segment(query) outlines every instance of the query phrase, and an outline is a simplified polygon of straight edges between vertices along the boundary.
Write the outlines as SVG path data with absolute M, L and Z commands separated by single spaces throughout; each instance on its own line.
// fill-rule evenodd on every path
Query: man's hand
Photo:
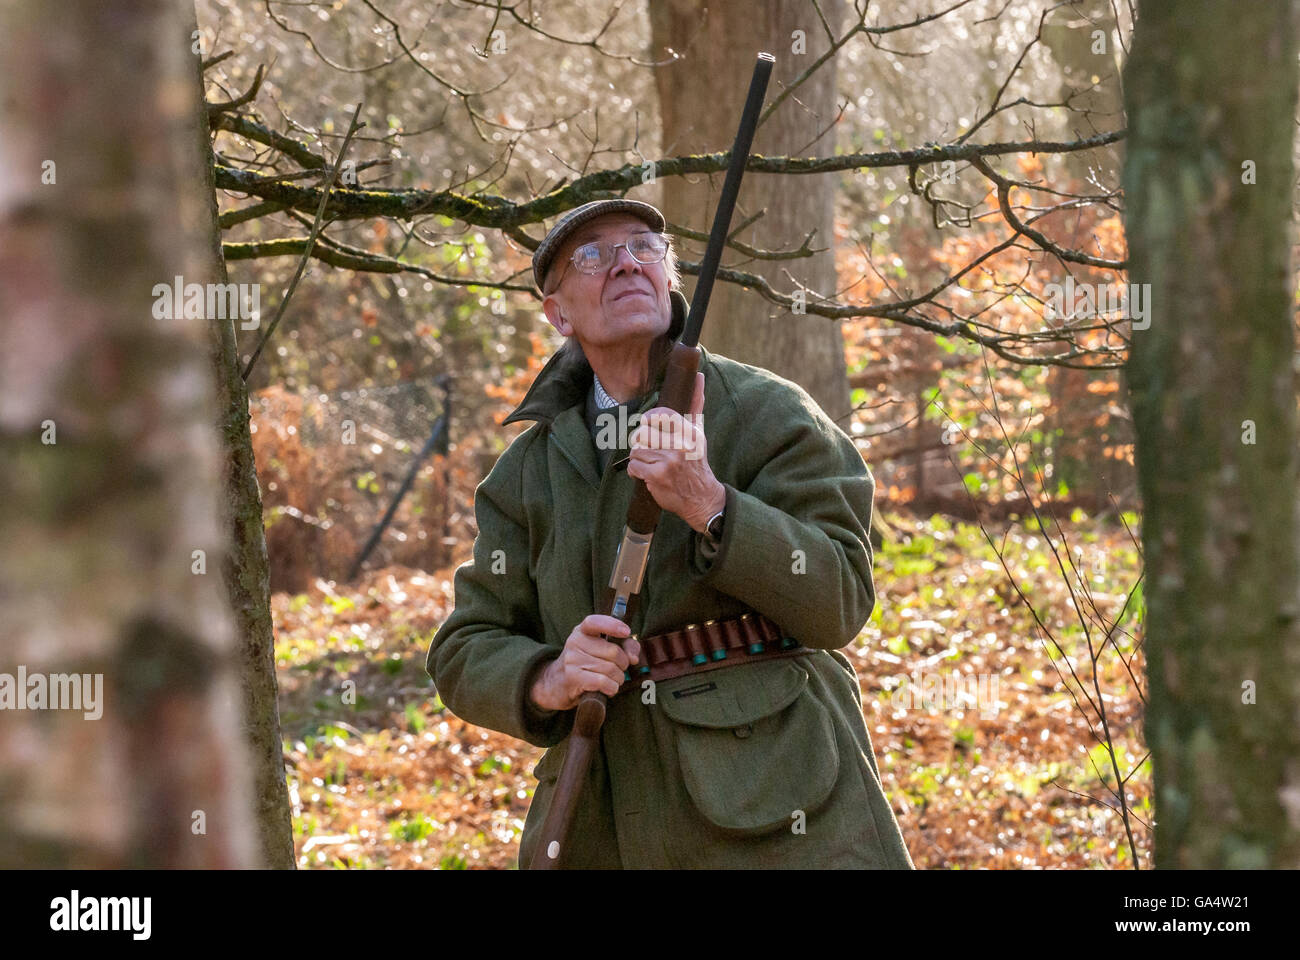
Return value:
M 624 681 L 624 673 L 630 665 L 639 662 L 640 645 L 636 640 L 627 639 L 620 645 L 604 639 L 602 634 L 623 638 L 630 637 L 630 629 L 627 624 L 610 616 L 591 614 L 575 627 L 567 639 L 562 654 L 541 672 L 530 691 L 531 698 L 539 708 L 547 710 L 568 710 L 576 706 L 582 694 L 588 691 L 598 691 L 610 696 L 615 695 Z
M 630 440 L 629 476 L 645 480 L 650 493 L 661 508 L 677 515 L 698 532 L 704 531 L 710 518 L 725 506 L 726 498 L 725 488 L 715 477 L 708 463 L 705 433 L 698 420 L 704 408 L 704 374 L 698 372 L 689 417 L 684 417 L 666 407 L 655 407 L 644 414 Z

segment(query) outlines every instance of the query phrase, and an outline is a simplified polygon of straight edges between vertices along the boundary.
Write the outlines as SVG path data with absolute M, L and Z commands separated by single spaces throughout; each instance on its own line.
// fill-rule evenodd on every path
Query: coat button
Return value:
M 736 737 L 742 739 L 747 738 L 751 735 L 753 730 L 752 725 L 746 724 L 740 727 L 734 728 L 734 733 Z

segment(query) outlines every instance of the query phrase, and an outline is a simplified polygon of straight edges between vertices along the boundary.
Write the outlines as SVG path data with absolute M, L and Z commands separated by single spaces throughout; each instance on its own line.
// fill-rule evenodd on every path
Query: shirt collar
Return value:
M 595 375 L 577 341 L 571 338 L 559 349 L 538 374 L 520 405 L 503 422 L 503 426 L 516 421 L 529 420 L 550 423 L 563 411 L 582 402 L 595 380 Z M 684 331 L 688 305 L 685 296 L 679 291 L 670 291 L 673 317 L 668 334 L 675 343 Z M 603 402 L 597 395 L 598 406 Z
M 605 409 L 618 405 L 618 401 L 611 397 L 603 387 L 598 377 L 593 370 L 593 383 L 595 394 L 595 402 L 598 408 Z

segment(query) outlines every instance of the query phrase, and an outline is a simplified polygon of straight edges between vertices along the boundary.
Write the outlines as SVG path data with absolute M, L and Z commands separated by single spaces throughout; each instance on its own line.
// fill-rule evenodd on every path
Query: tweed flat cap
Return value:
M 582 225 L 598 217 L 614 213 L 625 213 L 641 218 L 652 230 L 660 232 L 665 229 L 665 219 L 658 209 L 647 203 L 626 199 L 609 199 L 589 202 L 565 213 L 551 229 L 533 254 L 532 260 L 534 276 L 538 291 L 542 290 L 547 270 L 567 238 Z

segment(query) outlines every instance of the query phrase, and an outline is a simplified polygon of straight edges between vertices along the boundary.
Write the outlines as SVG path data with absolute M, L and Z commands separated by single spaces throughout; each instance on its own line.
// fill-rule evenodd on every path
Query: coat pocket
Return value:
M 807 690 L 810 675 L 796 657 L 735 666 L 662 682 L 655 698 L 672 724 L 679 765 L 687 791 L 699 812 L 713 825 L 734 836 L 758 836 L 792 824 L 800 810 L 807 816 L 824 805 L 831 795 L 838 778 L 839 754 L 829 711 Z
M 535 766 L 533 770 L 533 776 L 539 783 L 558 779 L 563 763 L 564 757 L 567 752 L 568 738 L 563 741 L 549 748 Z

